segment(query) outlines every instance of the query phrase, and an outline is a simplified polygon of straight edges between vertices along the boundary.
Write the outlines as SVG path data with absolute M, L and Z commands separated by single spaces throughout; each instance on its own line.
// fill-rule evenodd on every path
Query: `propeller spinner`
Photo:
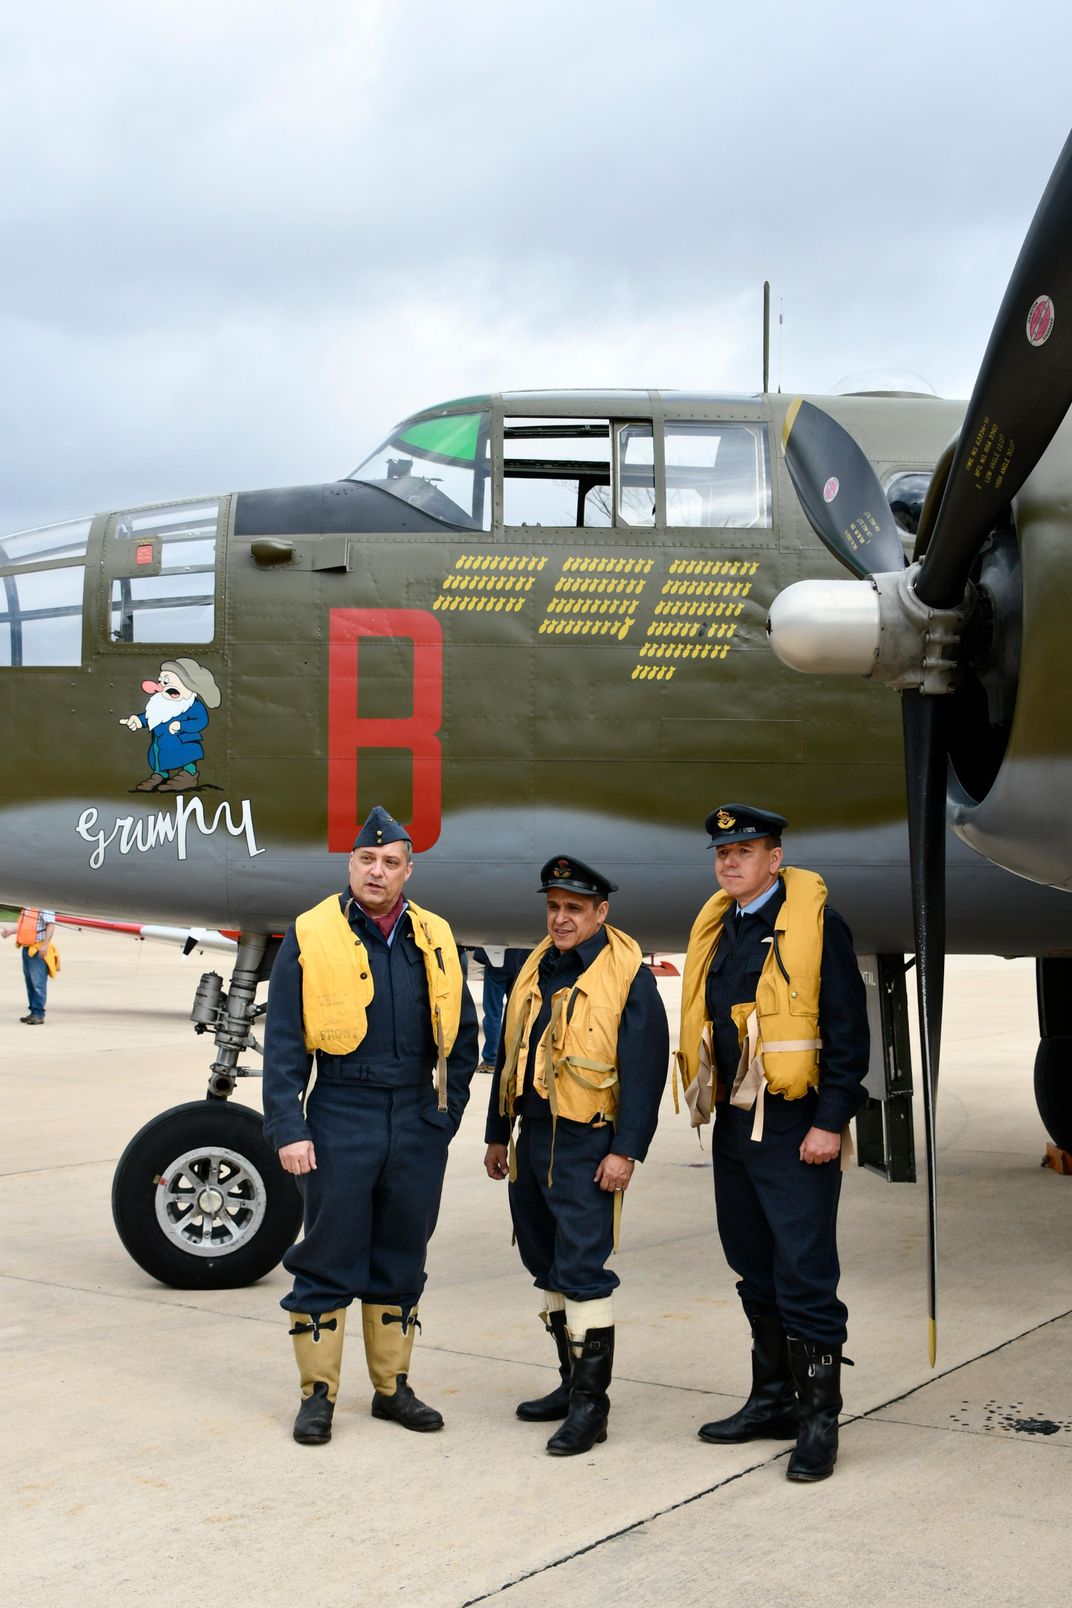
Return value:
M 789 408 L 783 438 L 787 467 L 810 525 L 835 558 L 861 580 L 854 582 L 801 581 L 774 599 L 767 626 L 774 651 L 794 669 L 864 674 L 901 691 L 928 1185 L 928 1334 L 931 1365 L 936 1357 L 937 1224 L 935 1106 L 939 1066 L 945 955 L 945 824 L 949 749 L 943 697 L 953 691 L 960 666 L 959 644 L 974 601 L 969 577 L 987 537 L 1038 463 L 1072 404 L 1072 140 L 1070 134 L 1031 223 L 994 326 L 940 497 L 928 501 L 915 546 L 922 560 L 906 569 L 898 530 L 873 466 L 851 436 L 824 411 L 800 400 Z

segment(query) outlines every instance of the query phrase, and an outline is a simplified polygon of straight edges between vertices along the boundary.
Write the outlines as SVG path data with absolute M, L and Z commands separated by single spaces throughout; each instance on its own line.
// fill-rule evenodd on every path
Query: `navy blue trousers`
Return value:
M 558 1292 L 571 1300 L 584 1301 L 609 1296 L 621 1280 L 604 1266 L 613 1249 L 613 1192 L 603 1191 L 593 1180 L 598 1165 L 613 1147 L 614 1126 L 594 1128 L 564 1119 L 557 1123 L 551 1187 L 547 1182 L 551 1150 L 552 1122 L 522 1120 L 516 1149 L 518 1178 L 508 1186 L 511 1214 L 519 1253 L 537 1288 Z
M 425 1264 L 428 1243 L 436 1225 L 452 1127 L 448 1113 L 438 1113 L 432 1084 L 393 1090 L 350 1084 L 317 1082 L 308 1101 L 307 1118 L 318 1168 L 299 1179 L 304 1199 L 304 1236 L 282 1258 L 295 1283 L 292 1292 L 280 1302 L 284 1309 L 318 1315 L 359 1301 L 403 1307 L 405 1315 L 418 1301 L 426 1281 Z
M 718 1104 L 713 1139 L 714 1185 L 718 1230 L 727 1261 L 738 1276 L 737 1290 L 749 1319 L 762 1312 L 779 1312 L 788 1335 L 837 1345 L 845 1342 L 847 1310 L 836 1294 L 840 1272 L 836 1244 L 836 1218 L 841 1185 L 840 1160 L 813 1166 L 800 1160 L 799 1147 L 812 1123 L 816 1097 L 809 1095 L 796 1102 L 769 1096 L 765 1102 L 763 1139 L 752 1142 L 753 1112 Z

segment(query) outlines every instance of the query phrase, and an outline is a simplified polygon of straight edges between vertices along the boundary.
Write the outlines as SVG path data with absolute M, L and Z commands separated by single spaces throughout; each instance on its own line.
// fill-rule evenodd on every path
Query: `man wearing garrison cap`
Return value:
M 653 979 L 633 938 L 605 922 L 615 884 L 574 857 L 559 855 L 542 867 L 541 890 L 546 896 L 548 935 L 529 956 L 510 992 L 489 1105 L 485 1167 L 491 1179 L 510 1178 L 509 1199 L 518 1250 L 541 1295 L 541 1317 L 556 1346 L 561 1382 L 550 1394 L 518 1404 L 517 1417 L 538 1422 L 564 1421 L 546 1445 L 553 1455 L 577 1455 L 606 1439 L 614 1342 L 612 1293 L 621 1281 L 607 1266 L 624 1193 L 654 1134 L 670 1049 L 665 1013 Z M 514 1118 L 521 1117 L 515 1157 L 511 1150 Z
M 302 1444 L 328 1442 L 340 1373 L 346 1310 L 359 1301 L 367 1363 L 374 1388 L 372 1414 L 420 1432 L 442 1428 L 442 1415 L 418 1399 L 408 1382 L 428 1242 L 436 1224 L 449 1143 L 460 1122 L 477 1059 L 477 1015 L 463 980 L 456 944 L 447 922 L 404 896 L 412 865 L 412 846 L 404 827 L 376 805 L 356 839 L 349 860 L 347 887 L 298 917 L 284 939 L 271 974 L 264 1058 L 265 1133 L 285 1169 L 297 1177 L 304 1196 L 304 1238 L 282 1258 L 295 1284 L 281 1304 L 290 1316 L 303 1396 L 292 1434 Z M 316 1082 L 307 1094 L 314 1053 Z
M 683 976 L 679 1065 L 694 1126 L 716 1116 L 712 1148 L 718 1232 L 752 1331 L 752 1390 L 744 1407 L 729 1417 L 703 1425 L 698 1435 L 712 1444 L 738 1443 L 757 1438 L 796 1439 L 786 1475 L 797 1482 L 827 1478 L 836 1460 L 841 1367 L 847 1312 L 838 1295 L 836 1227 L 843 1131 L 864 1101 L 869 1042 L 864 990 L 847 925 L 826 902 L 826 885 L 815 873 L 782 865 L 783 815 L 730 803 L 711 812 L 706 821 L 720 891 L 703 906 L 692 929 Z

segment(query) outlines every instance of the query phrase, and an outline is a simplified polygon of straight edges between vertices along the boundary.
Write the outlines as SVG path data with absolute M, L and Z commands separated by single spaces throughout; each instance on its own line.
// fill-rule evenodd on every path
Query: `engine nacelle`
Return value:
M 1072 427 L 1067 419 L 1013 504 L 1020 559 L 1017 585 L 1022 587 L 1022 645 L 1010 721 L 1002 742 L 996 745 L 983 698 L 971 696 L 969 686 L 953 697 L 949 804 L 951 825 L 962 839 L 981 854 L 1021 876 L 1056 887 L 1072 889 Z M 985 561 L 981 581 L 999 615 L 1003 606 L 1010 618 L 997 634 L 997 651 L 1019 623 L 1011 617 L 1020 602 L 1001 598 L 1006 583 L 994 580 L 988 589 Z

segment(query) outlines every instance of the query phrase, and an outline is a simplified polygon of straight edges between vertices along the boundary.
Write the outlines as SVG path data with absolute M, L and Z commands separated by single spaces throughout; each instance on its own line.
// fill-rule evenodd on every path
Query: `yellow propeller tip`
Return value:
M 937 1339 L 936 1320 L 933 1318 L 928 1318 L 928 1331 L 929 1361 L 932 1368 L 936 1365 L 936 1345 Z
M 798 414 L 802 399 L 798 398 L 791 403 L 786 415 L 783 427 L 782 436 L 783 451 L 786 448 L 789 436 Z

